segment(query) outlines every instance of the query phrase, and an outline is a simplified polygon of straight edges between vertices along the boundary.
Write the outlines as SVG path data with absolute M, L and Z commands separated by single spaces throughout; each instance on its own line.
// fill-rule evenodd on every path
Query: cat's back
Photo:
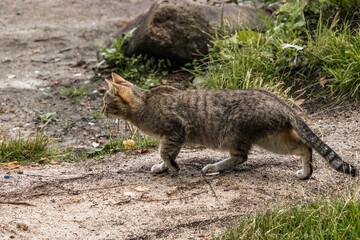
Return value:
M 178 110 L 188 112 L 192 112 L 200 114 L 204 112 L 216 114 L 219 114 L 225 111 L 232 111 L 236 109 L 239 111 L 252 111 L 256 110 L 257 112 L 275 110 L 289 111 L 289 107 L 284 102 L 268 91 L 257 89 L 241 89 L 231 90 L 227 89 L 209 90 L 179 90 L 173 87 L 167 86 L 160 86 L 149 90 L 147 99 L 152 107 L 161 108 L 175 108 Z
M 175 100 L 179 106 L 200 112 L 207 109 L 209 111 L 233 111 L 236 109 L 240 111 L 262 111 L 279 109 L 277 110 L 288 111 L 288 106 L 284 102 L 268 91 L 256 89 L 238 89 L 234 90 L 224 89 L 218 90 L 195 90 L 181 91 L 174 95 Z

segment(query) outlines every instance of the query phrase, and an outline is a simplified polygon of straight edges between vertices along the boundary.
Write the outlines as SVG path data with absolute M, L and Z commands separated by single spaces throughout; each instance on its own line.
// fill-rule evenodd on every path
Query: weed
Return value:
M 90 90 L 84 85 L 83 86 L 75 87 L 65 87 L 61 89 L 61 94 L 66 96 L 69 97 L 77 97 L 81 98 L 85 96 L 90 94 Z
M 26 139 L 20 138 L 18 135 L 14 138 L 5 137 L 3 141 L 0 144 L 0 162 L 7 162 L 18 161 L 19 163 L 24 162 L 38 162 L 41 160 L 49 160 L 55 158 L 58 152 L 53 145 L 53 141 L 48 137 L 40 135 L 36 135 L 35 137 L 30 137 Z
M 130 57 L 123 55 L 123 49 L 126 44 L 126 40 L 131 37 L 132 31 L 128 32 L 129 33 L 118 35 L 116 39 L 111 39 L 112 47 L 110 48 L 99 47 L 100 50 L 99 55 L 103 60 L 96 65 L 95 68 L 105 67 L 107 72 L 115 72 L 119 74 L 126 79 L 135 83 L 141 87 L 146 88 L 155 85 L 159 85 L 161 78 L 168 74 L 169 69 L 172 67 L 171 61 L 167 59 L 158 59 L 152 56 L 144 55 L 134 55 Z
M 312 39 L 309 35 L 307 56 L 311 64 L 317 68 L 318 78 L 322 77 L 322 85 L 326 84 L 331 90 L 332 95 L 339 93 L 354 98 L 360 97 L 360 32 L 358 29 L 355 33 L 351 33 L 349 24 L 345 23 L 336 29 L 333 27 L 326 27 L 319 24 L 315 35 Z
M 75 98 L 70 101 L 72 104 L 76 104 L 80 102 L 81 98 L 77 97 Z
M 109 143 L 108 143 L 103 147 L 102 151 L 95 155 L 101 155 L 105 154 L 119 151 L 123 150 L 127 150 L 125 146 L 124 145 L 124 141 L 129 140 L 133 140 L 135 144 L 134 143 L 135 147 L 134 149 L 139 149 L 137 150 L 144 149 L 153 148 L 158 146 L 160 142 L 156 139 L 151 138 L 147 136 L 134 136 L 129 139 L 122 137 L 116 138 L 112 138 Z
M 295 206 L 282 209 L 278 209 L 274 211 L 268 211 L 242 219 L 239 222 L 234 228 L 231 228 L 217 239 L 226 239 L 230 240 L 235 239 L 360 239 L 360 225 L 358 220 L 360 215 L 360 200 L 355 193 L 352 197 L 342 197 L 338 199 L 333 197 L 316 202 L 299 206 Z
M 43 122 L 50 122 L 54 119 L 51 118 L 57 113 L 55 112 L 49 112 L 47 113 L 42 115 L 38 115 L 37 118 Z
M 262 88 L 280 93 L 286 97 L 286 92 L 295 85 L 304 89 L 311 87 L 321 89 L 324 95 L 329 93 L 338 100 L 346 98 L 358 99 L 360 95 L 360 39 L 360 30 L 351 30 L 350 23 L 327 22 L 321 16 L 317 15 L 317 20 L 316 30 L 310 30 L 306 14 L 312 13 L 310 20 L 314 20 L 315 5 L 311 2 L 297 0 L 288 2 L 281 6 L 275 17 L 275 23 L 265 16 L 261 16 L 268 25 L 268 30 L 264 33 L 247 30 L 239 31 L 235 35 L 223 37 L 215 37 L 209 52 L 202 60 L 202 64 L 193 71 L 194 75 L 202 79 L 204 88 L 228 88 L 232 89 L 243 88 Z
M 92 115 L 94 119 L 98 119 L 101 118 L 102 114 L 100 110 L 93 112 Z
M 209 54 L 203 60 L 203 65 L 192 72 L 197 76 L 203 79 L 203 87 L 217 89 L 238 89 L 261 88 L 286 96 L 286 91 L 284 88 L 284 84 L 289 76 L 288 65 L 282 65 L 277 63 L 284 60 L 276 58 L 277 52 L 283 50 L 274 47 L 273 43 L 274 39 L 270 38 L 263 34 L 248 30 L 239 32 L 231 37 L 223 39 L 217 38 L 213 40 L 213 47 L 209 49 Z

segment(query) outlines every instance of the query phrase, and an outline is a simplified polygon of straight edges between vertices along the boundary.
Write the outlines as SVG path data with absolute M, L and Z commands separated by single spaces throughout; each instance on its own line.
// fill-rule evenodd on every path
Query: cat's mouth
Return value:
M 107 107 L 107 104 L 104 104 L 103 108 L 102 106 L 102 111 L 101 111 L 104 116 L 108 119 L 116 119 L 119 118 L 115 115 L 107 112 L 109 111 L 106 111 Z

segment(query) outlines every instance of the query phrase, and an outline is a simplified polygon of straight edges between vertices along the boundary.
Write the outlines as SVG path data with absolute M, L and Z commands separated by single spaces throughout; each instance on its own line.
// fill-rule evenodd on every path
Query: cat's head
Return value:
M 104 103 L 102 110 L 103 115 L 107 118 L 112 119 L 120 119 L 127 120 L 131 118 L 142 106 L 142 90 L 115 73 L 112 73 L 112 81 L 105 79 L 108 84 L 109 90 L 105 94 L 103 99 Z

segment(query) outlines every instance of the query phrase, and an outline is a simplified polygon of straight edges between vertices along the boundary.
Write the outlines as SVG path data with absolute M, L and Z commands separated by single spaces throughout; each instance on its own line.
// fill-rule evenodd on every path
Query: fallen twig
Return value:
M 35 205 L 25 202 L 18 202 L 4 201 L 0 201 L 0 204 L 4 204 L 15 205 L 20 205 L 31 206 L 35 206 Z
M 216 193 L 211 184 L 207 179 L 203 178 L 203 179 L 209 186 L 213 194 L 218 201 L 218 197 Z
M 60 53 L 67 52 L 65 51 L 69 51 L 73 48 L 64 48 L 66 49 L 62 49 L 58 52 Z
M 207 193 L 208 191 L 209 190 L 205 190 L 197 193 L 192 193 L 191 195 L 178 198 L 162 199 L 149 199 L 149 200 L 138 198 L 140 199 L 132 199 L 136 201 L 149 202 L 163 202 L 174 201 L 187 199 L 201 194 L 203 193 Z
M 40 127 L 38 131 L 39 132 L 48 124 L 49 124 L 50 121 L 46 121 L 46 123 L 41 126 Z

